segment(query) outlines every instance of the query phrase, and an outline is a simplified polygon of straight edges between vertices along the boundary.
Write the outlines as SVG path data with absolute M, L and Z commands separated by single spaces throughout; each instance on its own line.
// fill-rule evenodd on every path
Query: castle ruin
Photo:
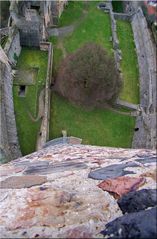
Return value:
M 49 94 L 48 90 L 51 79 L 50 78 L 50 73 L 52 69 L 52 64 L 53 46 L 47 42 L 48 36 L 48 27 L 55 27 L 67 1 L 61 1 L 10 1 L 10 15 L 7 28 L 0 30 L 0 34 L 5 34 L 8 36 L 8 40 L 4 49 L 1 48 L 1 78 L 0 87 L 1 99 L 0 106 L 1 120 L 0 129 L 1 133 L 0 144 L 0 156 L 4 161 L 18 158 L 21 154 L 18 139 L 16 127 L 12 90 L 14 72 L 14 68 L 21 51 L 21 47 L 25 46 L 32 47 L 36 47 L 42 50 L 47 50 L 49 53 L 49 59 L 46 90 L 45 106 L 47 110 L 42 126 L 46 133 L 43 133 L 44 139 L 41 140 L 39 149 L 41 149 L 48 140 L 48 128 Z M 154 46 L 152 42 L 145 18 L 140 7 L 136 10 L 134 2 L 133 4 L 129 1 L 125 1 L 126 11 L 124 14 L 118 13 L 114 13 L 111 7 L 109 7 L 109 11 L 111 19 L 112 36 L 113 40 L 113 45 L 117 67 L 119 67 L 119 63 L 121 58 L 119 48 L 119 44 L 116 33 L 116 19 L 126 19 L 131 22 L 134 35 L 140 73 L 140 97 L 139 114 L 136 121 L 136 126 L 139 130 L 135 132 L 132 147 L 135 148 L 156 148 L 156 131 L 155 127 L 156 107 L 156 84 L 155 53 Z M 111 5 L 111 0 L 107 2 Z M 147 35 L 143 34 L 147 31 Z M 144 63 L 146 67 L 142 67 Z M 2 60 L 6 58 L 6 61 Z

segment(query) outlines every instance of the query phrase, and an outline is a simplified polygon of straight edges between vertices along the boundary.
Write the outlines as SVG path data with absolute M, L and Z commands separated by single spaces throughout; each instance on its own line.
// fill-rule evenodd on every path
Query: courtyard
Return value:
M 84 144 L 87 144 L 120 147 L 131 147 L 135 124 L 135 117 L 131 117 L 131 112 L 124 108 L 116 109 L 85 109 L 72 105 L 65 99 L 53 93 L 51 101 L 50 140 L 60 136 L 63 129 L 67 131 L 68 135 L 70 135 L 82 138 Z M 101 11 L 97 8 L 98 2 L 91 2 L 87 3 L 79 2 L 70 2 L 67 6 L 60 19 L 59 26 L 64 27 L 69 26 L 73 26 L 73 31 L 65 35 L 57 36 L 53 36 L 48 39 L 52 42 L 54 49 L 53 74 L 54 79 L 56 77 L 60 63 L 64 57 L 66 57 L 69 53 L 74 52 L 83 45 L 88 42 L 93 42 L 99 44 L 105 48 L 109 55 L 113 56 L 113 51 L 111 38 L 112 34 L 111 31 L 109 14 Z M 131 31 L 131 25 L 128 23 L 119 25 L 123 29 L 119 31 L 120 44 L 123 57 L 122 66 L 123 80 L 124 82 L 120 97 L 125 100 L 134 103 L 138 103 L 138 87 L 137 82 L 138 76 L 136 55 L 134 50 L 133 35 Z M 127 76 L 128 69 L 128 65 L 124 63 L 127 59 L 127 64 L 131 64 L 130 71 Z M 126 54 L 126 47 L 130 48 L 129 55 Z M 134 93 L 128 96 L 128 92 L 134 91 L 137 93 Z M 135 84 L 132 80 L 132 74 L 135 79 Z M 125 36 L 128 30 L 128 35 Z M 129 80 L 131 83 L 127 84 Z M 132 56 L 130 59 L 130 53 Z

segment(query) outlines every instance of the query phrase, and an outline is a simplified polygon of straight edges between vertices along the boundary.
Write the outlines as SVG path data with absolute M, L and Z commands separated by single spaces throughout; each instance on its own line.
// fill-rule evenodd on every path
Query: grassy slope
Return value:
M 37 115 L 38 109 L 38 97 L 41 90 L 44 87 L 45 83 L 46 74 L 47 66 L 47 54 L 46 52 L 42 52 L 38 50 L 23 48 L 20 56 L 18 61 L 17 68 L 20 69 L 25 69 L 29 67 L 39 67 L 39 69 L 36 84 L 31 86 L 27 86 L 26 92 L 26 96 L 24 97 L 19 97 L 18 94 L 18 86 L 14 86 L 13 89 L 14 101 L 14 105 L 16 117 L 16 121 L 18 134 L 21 148 L 21 150 L 24 155 L 33 152 L 35 149 L 37 137 L 37 134 L 39 130 L 41 121 L 33 122 L 30 118 L 28 114 L 28 110 L 32 115 L 34 117 L 38 116 Z
M 106 110 L 97 110 L 89 111 L 73 106 L 64 99 L 56 95 L 53 94 L 51 104 L 50 138 L 50 139 L 55 138 L 61 136 L 61 130 L 66 129 L 69 135 L 77 136 L 82 138 L 84 144 L 103 145 L 121 147 L 130 147 L 133 135 L 133 130 L 135 123 L 135 119 L 128 116 L 122 115 Z M 88 13 L 85 17 L 81 22 L 77 29 L 69 36 L 62 39 L 63 44 L 67 52 L 73 52 L 86 42 L 91 41 L 101 44 L 107 50 L 109 54 L 112 54 L 112 44 L 109 40 L 111 35 L 110 22 L 108 14 L 105 14 L 96 8 L 96 2 L 90 2 L 90 6 L 88 8 Z M 59 64 L 63 57 L 62 49 L 60 49 L 58 45 L 58 41 L 56 37 L 53 37 L 50 39 L 54 46 L 54 59 L 53 72 L 54 74 L 58 71 Z M 73 15 L 74 14 L 70 14 L 71 9 L 70 2 L 69 6 L 63 14 L 62 19 L 61 25 L 63 26 L 65 20 L 65 24 L 74 22 Z M 76 24 L 76 18 L 75 21 Z
M 117 20 L 117 26 L 118 36 L 120 44 L 120 48 L 122 52 L 122 58 L 121 65 L 123 76 L 123 87 L 122 91 L 120 95 L 120 99 L 128 101 L 128 102 L 138 104 L 139 102 L 139 83 L 138 76 L 139 78 L 138 68 L 137 55 L 136 57 L 135 47 L 133 39 L 133 35 L 130 23 L 125 21 Z
M 51 109 L 51 121 L 50 134 L 50 138 L 55 138 L 61 136 L 61 132 L 63 129 L 67 130 L 68 135 L 72 135 L 83 139 L 83 144 L 100 145 L 104 146 L 123 147 L 130 147 L 131 145 L 135 120 L 134 118 L 127 116 L 117 114 L 108 110 L 104 110 L 96 109 L 89 111 L 85 110 L 80 107 L 72 106 L 68 101 L 61 97 L 55 94 L 53 94 L 52 98 L 53 106 Z

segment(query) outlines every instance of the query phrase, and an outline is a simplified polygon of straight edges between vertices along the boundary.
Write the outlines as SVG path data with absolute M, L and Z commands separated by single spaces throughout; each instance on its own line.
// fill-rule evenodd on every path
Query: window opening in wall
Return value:
M 24 85 L 20 85 L 19 87 L 19 91 L 18 95 L 21 97 L 25 97 L 26 90 L 26 86 Z
M 31 5 L 30 9 L 33 9 L 37 11 L 38 13 L 40 9 L 40 6 L 35 6 Z

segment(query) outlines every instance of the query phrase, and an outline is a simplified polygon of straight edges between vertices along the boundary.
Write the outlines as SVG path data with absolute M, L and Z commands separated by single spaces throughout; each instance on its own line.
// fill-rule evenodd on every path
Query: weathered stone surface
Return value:
M 89 177 L 95 179 L 100 180 L 104 180 L 109 178 L 113 178 L 126 175 L 129 173 L 130 174 L 134 174 L 134 172 L 133 171 L 129 171 L 125 170 L 125 168 L 130 167 L 136 167 L 137 165 L 136 163 L 132 162 L 124 164 L 116 164 L 109 166 L 93 171 L 92 171 L 89 173 Z
M 152 238 L 156 238 L 157 233 L 157 229 L 156 224 L 157 226 L 157 221 L 156 217 L 157 213 L 156 207 L 148 210 L 135 213 L 131 213 L 123 216 L 107 224 L 105 230 L 101 232 L 105 237 L 106 238 L 111 238 L 115 239 L 120 238 L 130 238 L 134 239 L 138 238 L 139 239 L 144 238 L 142 239 Z
M 111 195 L 97 186 L 101 181 L 87 177 L 90 171 L 111 166 L 124 164 L 127 167 L 123 170 L 128 172 L 129 176 L 139 178 L 143 175 L 146 179 L 146 183 L 140 189 L 154 189 L 156 185 L 155 180 L 153 179 L 156 166 L 155 162 L 144 164 L 134 161 L 144 157 L 151 158 L 155 156 L 155 151 L 140 149 L 141 150 L 122 149 L 90 146 L 86 145 L 65 145 L 57 145 L 43 149 L 32 154 L 0 166 L 0 171 L 6 173 L 1 176 L 0 180 L 4 182 L 9 182 L 5 187 L 0 189 L 0 230 L 2 238 L 31 238 L 35 237 L 44 238 L 78 238 L 97 238 L 98 233 L 103 230 L 105 225 L 111 221 L 122 215 L 116 199 Z M 32 177 L 32 181 L 27 181 L 15 180 L 17 185 L 21 184 L 21 188 L 10 187 L 9 181 L 11 176 L 22 177 Z M 39 177 L 43 170 L 47 179 L 44 184 L 36 185 L 33 184 L 34 177 Z M 33 172 L 27 170 L 36 170 L 33 176 L 25 173 Z M 134 164 L 137 166 L 132 166 Z
M 47 178 L 44 176 L 32 176 L 29 175 L 25 176 L 14 176 L 4 179 L 6 180 L 0 181 L 0 188 L 13 188 L 11 189 L 18 188 L 28 188 L 33 186 L 42 184 L 46 182 L 47 182 Z
M 157 163 L 157 158 L 155 155 L 154 157 L 150 157 L 142 158 L 137 159 L 136 161 L 141 163 L 144 164 L 150 163 L 154 162 Z
M 118 204 L 123 213 L 127 213 L 136 212 L 147 209 L 148 207 L 152 207 L 157 206 L 157 190 L 155 189 L 142 189 L 142 190 L 134 192 L 130 192 L 127 194 L 123 196 L 118 200 Z
M 138 188 L 145 183 L 145 179 L 141 177 L 142 178 L 138 178 L 125 176 L 123 177 L 118 177 L 114 179 L 109 179 L 102 182 L 97 186 L 99 187 L 105 191 L 107 191 L 113 194 L 115 198 L 118 198 L 122 196 L 123 195 L 127 194 L 128 192 L 136 190 Z
M 149 170 L 146 172 L 140 175 L 143 177 L 147 177 L 152 178 L 155 182 L 157 179 L 157 173 L 156 169 L 154 170 Z
M 24 171 L 25 167 L 21 165 L 20 167 L 16 167 L 12 166 L 6 167 L 5 168 L 1 167 L 0 172 L 0 176 L 11 176 L 9 175 L 17 173 L 23 171 Z
M 39 164 L 38 166 L 38 163 L 32 166 L 32 165 L 27 168 L 24 172 L 24 174 L 45 174 L 43 175 L 47 174 L 65 171 L 68 170 L 76 170 L 83 169 L 87 168 L 87 165 L 81 162 L 64 162 L 66 163 L 62 163 L 56 164 L 57 163 L 50 165 L 52 164 L 45 164 L 47 165 L 41 164 L 41 165 Z

